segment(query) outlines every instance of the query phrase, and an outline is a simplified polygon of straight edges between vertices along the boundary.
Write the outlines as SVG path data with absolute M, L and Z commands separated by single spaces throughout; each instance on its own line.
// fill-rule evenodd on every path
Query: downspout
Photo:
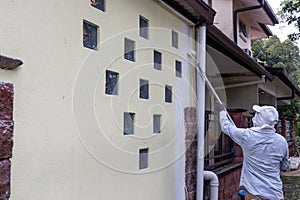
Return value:
M 196 77 L 197 85 L 197 117 L 198 123 L 197 121 L 198 126 L 197 141 L 197 188 L 196 192 L 197 200 L 203 200 L 204 176 L 203 178 L 204 166 L 204 151 L 205 119 L 205 81 L 200 74 L 197 69 Z M 196 63 L 199 63 L 199 65 L 195 65 L 200 68 L 204 74 L 206 70 L 206 24 L 202 24 L 197 28 L 196 37 Z
M 265 3 L 265 0 L 258 0 L 259 4 L 259 5 L 248 7 L 237 9 L 233 11 L 233 31 L 234 37 L 234 41 L 237 45 L 237 15 L 238 13 L 252 10 L 258 9 L 263 7 Z
M 196 192 L 197 200 L 203 200 L 203 192 L 204 180 L 211 180 L 210 187 L 211 192 L 211 196 L 210 200 L 218 200 L 218 179 L 216 175 L 212 172 L 204 171 L 204 152 L 205 120 L 205 85 L 206 81 L 200 73 L 205 73 L 206 69 L 206 24 L 202 24 L 197 28 L 196 37 L 196 61 L 197 71 L 196 75 L 197 87 L 197 122 L 198 126 L 197 141 L 197 188 Z
M 276 98 L 277 101 L 286 100 L 291 100 L 295 98 L 295 88 L 292 88 L 292 96 L 284 97 L 280 97 Z

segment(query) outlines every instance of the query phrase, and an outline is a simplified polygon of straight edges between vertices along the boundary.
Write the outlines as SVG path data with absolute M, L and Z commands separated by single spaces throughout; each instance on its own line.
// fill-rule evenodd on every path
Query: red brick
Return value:
M 186 135 L 185 139 L 187 140 L 191 140 L 196 139 L 194 138 L 198 135 L 197 134 L 198 129 L 197 124 L 191 123 L 186 123 L 185 126 L 185 134 L 186 132 L 185 136 Z
M 243 157 L 234 157 L 233 162 L 239 163 L 243 163 Z
M 12 157 L 13 137 L 13 128 L 14 124 L 12 120 L 0 120 L 0 156 L 0 160 L 10 158 Z
M 188 123 L 197 123 L 197 115 L 196 108 L 194 107 L 188 107 L 184 109 L 185 122 Z
M 186 156 L 185 167 L 185 172 L 186 174 L 195 173 L 197 170 L 197 157 L 195 156 Z
M 188 192 L 196 191 L 197 181 L 197 177 L 196 173 L 189 173 L 191 174 L 187 174 L 186 177 L 186 187 Z
M 9 160 L 3 160 L 1 161 L 0 162 L 0 199 L 3 200 L 8 200 L 10 196 L 10 172 L 11 164 Z
M 186 140 L 186 155 L 191 156 L 195 155 L 196 157 L 197 155 L 197 140 L 193 139 L 195 140 Z
M 9 83 L 4 83 L 0 82 L 0 120 L 12 120 L 13 114 L 13 97 L 14 93 L 13 84 Z
M 225 177 L 221 177 L 223 178 L 219 178 L 219 191 L 224 189 L 225 187 Z
M 233 146 L 234 149 L 235 147 L 236 151 L 234 154 L 234 156 L 239 157 L 243 156 L 243 154 L 242 149 L 239 145 L 235 144 Z
M 188 200 L 196 200 L 196 191 L 192 191 L 194 192 L 189 192 L 188 195 Z

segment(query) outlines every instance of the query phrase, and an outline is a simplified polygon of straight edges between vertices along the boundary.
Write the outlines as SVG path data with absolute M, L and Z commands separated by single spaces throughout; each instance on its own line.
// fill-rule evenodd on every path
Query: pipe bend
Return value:
M 219 187 L 219 181 L 217 176 L 214 172 L 210 171 L 203 171 L 203 174 L 204 180 L 208 180 L 210 181 L 210 185 L 213 186 L 217 187 L 218 185 Z

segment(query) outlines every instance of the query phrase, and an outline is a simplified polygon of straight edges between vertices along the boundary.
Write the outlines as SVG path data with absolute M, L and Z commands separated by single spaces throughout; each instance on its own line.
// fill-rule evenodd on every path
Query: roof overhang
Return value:
M 161 0 L 170 6 L 178 12 L 196 24 L 200 24 L 205 23 L 209 25 L 213 23 L 216 12 L 202 0 Z
M 251 16 L 250 20 L 251 34 L 251 39 L 256 39 L 269 37 L 273 34 L 267 26 L 268 25 L 274 25 L 279 23 L 279 22 L 275 14 L 269 4 L 267 0 L 241 0 L 241 3 L 242 7 L 236 9 L 235 11 L 240 12 L 240 14 L 246 16 L 244 17 Z
M 265 75 L 267 79 L 272 80 L 274 79 L 273 75 L 269 72 L 260 64 L 249 55 L 246 53 L 239 47 L 230 39 L 216 27 L 213 25 L 209 26 L 207 26 L 207 45 L 220 52 L 241 66 L 260 78 L 264 75 Z
M 296 96 L 293 98 L 289 98 L 292 99 L 300 99 L 300 90 L 298 86 L 291 78 L 286 70 L 287 69 L 281 68 L 275 68 L 267 67 L 266 69 L 272 74 L 275 76 L 276 76 L 286 85 L 290 88 L 295 95 Z M 286 97 L 286 99 L 288 98 L 290 97 Z M 297 94 L 298 97 L 296 97 Z

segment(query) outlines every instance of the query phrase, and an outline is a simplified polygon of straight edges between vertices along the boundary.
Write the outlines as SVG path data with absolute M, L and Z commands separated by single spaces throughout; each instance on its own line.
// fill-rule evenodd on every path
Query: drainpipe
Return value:
M 218 200 L 218 189 L 219 183 L 218 178 L 216 174 L 210 171 L 205 171 L 203 172 L 204 180 L 209 180 L 210 182 L 210 198 L 208 199 L 213 200 Z
M 259 5 L 248 7 L 237 9 L 233 11 L 233 27 L 234 41 L 237 45 L 237 15 L 238 13 L 252 10 L 258 9 L 263 7 L 265 3 L 265 0 L 258 0 L 259 4 Z
M 205 80 L 200 74 L 197 69 L 196 77 L 197 85 L 197 121 L 198 119 L 197 147 L 197 188 L 196 192 L 197 200 L 203 200 L 203 193 L 204 179 L 203 175 L 204 169 L 204 149 L 205 119 Z M 202 68 L 201 69 L 204 74 L 206 70 L 206 24 L 202 24 L 197 28 L 196 37 L 196 63 L 200 63 L 196 67 Z
M 211 180 L 210 187 L 210 193 L 211 197 L 210 200 L 218 200 L 218 177 L 213 172 L 209 171 L 204 171 L 204 151 L 205 121 L 205 86 L 206 82 L 205 78 L 201 74 L 206 72 L 206 24 L 202 24 L 197 28 L 196 37 L 196 63 L 197 71 L 196 75 L 197 87 L 197 122 L 198 126 L 197 141 L 197 188 L 196 192 L 197 200 L 203 200 L 203 192 L 204 180 Z

